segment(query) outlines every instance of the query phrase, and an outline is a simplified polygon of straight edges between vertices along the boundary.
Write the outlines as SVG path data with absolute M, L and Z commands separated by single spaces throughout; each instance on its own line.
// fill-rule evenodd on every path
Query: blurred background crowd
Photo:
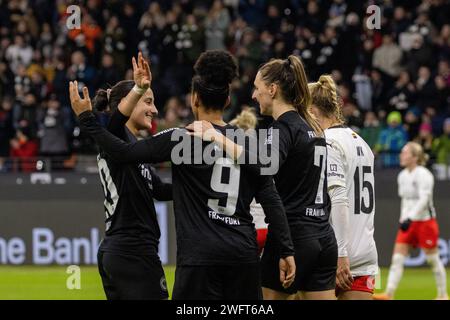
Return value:
M 330 73 L 337 82 L 347 124 L 358 132 L 376 152 L 378 165 L 384 167 L 398 167 L 398 152 L 407 141 L 414 140 L 422 144 L 431 158 L 431 162 L 444 168 L 450 165 L 450 0 L 386 0 L 380 1 L 344 0 L 204 0 L 152 1 L 87 0 L 83 1 L 54 0 L 0 0 L 0 171 L 36 171 L 36 162 L 25 159 L 53 158 L 53 169 L 73 170 L 82 155 L 96 153 L 93 143 L 81 134 L 70 108 L 68 96 L 68 81 L 75 80 L 88 87 L 92 95 L 98 88 L 108 88 L 123 79 L 132 79 L 131 58 L 139 50 L 150 60 L 154 80 L 152 84 L 159 113 L 151 133 L 170 127 L 185 125 L 193 120 L 190 110 L 190 82 L 193 64 L 201 52 L 208 49 L 227 49 L 238 58 L 240 78 L 233 83 L 232 103 L 226 114 L 226 120 L 232 119 L 244 108 L 258 108 L 251 98 L 254 77 L 260 65 L 272 58 L 285 58 L 290 54 L 299 55 L 303 60 L 310 81 L 316 81 L 322 73 Z M 70 30 L 66 27 L 67 7 L 72 4 L 81 6 L 81 29 Z M 367 28 L 367 6 L 375 4 L 381 9 L 380 30 Z M 106 116 L 99 113 L 99 119 L 106 124 Z M 260 126 L 266 125 L 269 119 L 261 119 Z

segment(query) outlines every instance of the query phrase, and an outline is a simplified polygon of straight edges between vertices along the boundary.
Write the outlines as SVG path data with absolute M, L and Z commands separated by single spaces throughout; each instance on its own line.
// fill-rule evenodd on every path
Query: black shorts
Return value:
M 155 255 L 144 256 L 119 254 L 98 250 L 98 266 L 107 300 L 162 300 L 168 298 L 168 293 L 165 275 L 159 257 Z
M 317 291 L 334 290 L 338 255 L 337 245 L 334 233 L 317 239 L 293 240 L 295 249 L 296 275 L 294 283 L 289 288 L 285 289 L 282 286 L 279 279 L 279 252 L 273 241 L 269 237 L 266 243 L 261 261 L 262 279 L 262 286 L 277 291 L 289 294 L 295 293 L 298 291 Z
M 258 263 L 253 264 L 244 264 L 236 266 L 177 266 L 175 276 L 175 282 L 173 292 L 173 300 L 262 300 L 262 295 L 260 279 L 260 267 Z

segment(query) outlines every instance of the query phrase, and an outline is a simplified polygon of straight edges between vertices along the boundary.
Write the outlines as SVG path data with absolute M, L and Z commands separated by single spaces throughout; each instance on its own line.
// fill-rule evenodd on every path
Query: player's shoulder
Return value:
M 429 178 L 433 179 L 433 175 L 429 169 L 423 166 L 417 166 L 416 171 L 417 169 L 417 173 L 420 177 Z
M 361 136 L 358 135 L 355 131 L 348 127 L 344 125 L 338 125 L 329 128 L 325 130 L 325 136 L 328 143 L 340 146 L 342 149 L 345 146 L 360 146 L 368 150 L 372 153 L 370 147 Z
M 403 169 L 402 169 L 399 173 L 397 177 L 397 180 L 400 181 L 406 179 L 407 179 L 408 173 L 407 169 L 405 168 Z
M 157 139 L 161 141 L 168 141 L 166 142 L 175 141 L 173 142 L 182 140 L 184 141 L 191 137 L 188 133 L 187 129 L 179 127 L 175 127 L 171 128 L 165 129 L 151 136 L 150 139 Z
M 273 122 L 273 129 L 280 129 L 280 138 L 284 139 L 287 137 L 294 143 L 300 145 L 314 141 L 314 145 L 325 145 L 325 140 L 323 136 L 317 134 L 311 126 L 295 111 L 288 111 L 281 115 L 278 119 Z

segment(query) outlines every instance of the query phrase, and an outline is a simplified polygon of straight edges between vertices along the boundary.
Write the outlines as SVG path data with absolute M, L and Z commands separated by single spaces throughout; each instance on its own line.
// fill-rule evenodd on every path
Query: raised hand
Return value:
M 140 88 L 145 90 L 149 88 L 151 84 L 152 78 L 150 67 L 147 61 L 145 61 L 141 52 L 139 52 L 138 57 L 138 62 L 133 56 L 132 60 L 133 70 L 133 77 L 136 85 Z
M 70 98 L 72 109 L 77 116 L 86 111 L 92 111 L 92 105 L 89 96 L 88 88 L 87 87 L 83 87 L 83 98 L 80 97 L 78 90 L 78 85 L 77 81 L 71 81 L 69 84 L 69 90 Z

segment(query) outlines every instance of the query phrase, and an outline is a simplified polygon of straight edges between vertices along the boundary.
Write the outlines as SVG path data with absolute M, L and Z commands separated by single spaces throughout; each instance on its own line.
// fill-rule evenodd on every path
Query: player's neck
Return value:
M 282 115 L 287 112 L 292 111 L 296 111 L 296 109 L 293 105 L 287 104 L 283 102 L 279 101 L 274 101 L 273 104 L 272 117 L 276 120 Z
M 319 118 L 319 123 L 322 129 L 325 130 L 329 128 L 341 124 L 334 119 L 326 118 L 321 118 L 320 120 Z
M 198 108 L 198 119 L 196 120 L 204 120 L 216 125 L 223 126 L 225 126 L 227 123 L 223 121 L 223 112 L 218 110 L 206 110 L 202 108 Z
M 139 135 L 139 130 L 129 121 L 127 121 L 126 124 L 126 126 L 131 133 L 136 137 Z
M 408 165 L 407 170 L 410 172 L 414 171 L 417 167 L 419 165 L 415 164 L 413 164 L 409 166 Z

